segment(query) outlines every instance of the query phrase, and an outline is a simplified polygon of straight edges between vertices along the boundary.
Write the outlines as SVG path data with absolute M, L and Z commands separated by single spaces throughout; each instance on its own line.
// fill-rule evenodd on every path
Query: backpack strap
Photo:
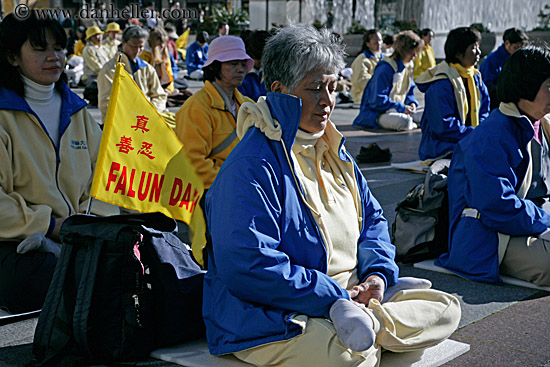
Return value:
M 211 157 L 220 153 L 224 150 L 230 146 L 237 137 L 237 132 L 235 128 L 232 133 L 222 142 L 212 150 L 208 157 Z

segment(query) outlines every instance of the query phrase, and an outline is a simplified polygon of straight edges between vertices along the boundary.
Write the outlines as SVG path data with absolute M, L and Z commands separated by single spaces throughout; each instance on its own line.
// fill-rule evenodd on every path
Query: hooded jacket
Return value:
M 256 104 L 244 104 L 239 115 L 237 130 L 241 140 L 225 162 L 206 196 L 207 217 L 213 245 L 208 271 L 205 277 L 203 310 L 210 352 L 217 355 L 238 351 L 267 343 L 289 339 L 301 333 L 304 325 L 292 318 L 297 314 L 305 314 L 314 317 L 328 317 L 330 307 L 335 300 L 349 297 L 347 291 L 327 275 L 328 262 L 326 247 L 312 213 L 302 195 L 303 190 L 293 168 L 295 164 L 290 155 L 301 117 L 301 99 L 286 94 L 268 93 L 266 100 L 262 99 Z M 386 221 L 382 215 L 382 209 L 369 190 L 367 184 L 358 167 L 353 164 L 361 201 L 358 211 L 362 225 L 357 245 L 357 276 L 362 283 L 371 274 L 381 275 L 388 287 L 396 283 L 399 270 L 394 261 L 395 249 L 389 239 Z M 352 161 L 341 140 L 339 158 L 347 162 Z
M 444 61 L 417 77 L 416 84 L 421 92 L 425 93 L 425 107 L 421 122 L 422 137 L 419 147 L 419 156 L 422 160 L 438 158 L 454 150 L 456 143 L 469 134 L 474 128 L 463 124 L 466 118 L 463 114 L 462 104 L 467 100 L 466 88 L 461 77 L 456 69 Z M 490 101 L 487 89 L 479 73 L 474 75 L 474 80 L 480 97 L 479 119 L 480 123 L 489 116 L 489 107 Z
M 33 112 L 26 101 L 12 90 L 0 88 L 0 167 L 0 212 L 3 213 L 0 222 L 0 241 L 14 241 L 21 240 L 36 232 L 50 234 L 57 218 L 62 218 L 73 214 L 86 212 L 89 199 L 89 194 L 98 153 L 101 136 L 101 130 L 85 108 L 86 102 L 80 98 L 65 85 L 61 95 L 62 100 L 59 131 L 59 146 L 55 146 L 44 125 L 37 115 Z M 102 215 L 118 214 L 118 208 L 98 201 L 94 199 L 91 212 Z
M 530 200 L 524 199 L 518 194 L 524 183 L 530 162 L 527 146 L 534 136 L 534 130 L 528 118 L 520 114 L 515 104 L 502 102 L 499 109 L 492 112 L 490 116 L 469 135 L 460 141 L 456 146 L 451 163 L 448 180 L 450 224 L 449 251 L 436 260 L 436 264 L 469 279 L 491 283 L 500 283 L 499 270 L 499 244 L 501 248 L 501 255 L 507 244 L 508 236 L 530 236 L 539 234 L 550 227 L 550 215 L 536 205 Z M 475 216 L 463 215 L 466 208 L 475 209 L 479 215 Z M 540 120 L 544 130 L 548 132 L 548 120 Z
M 415 86 L 412 76 L 412 70 L 413 66 L 412 62 L 405 65 L 402 60 L 395 60 L 390 57 L 384 57 L 377 65 L 371 78 L 366 85 L 361 102 L 360 111 L 358 115 L 353 122 L 353 126 L 360 127 L 375 128 L 379 128 L 377 121 L 380 114 L 384 113 L 390 109 L 394 109 L 398 112 L 403 113 L 406 105 L 413 103 L 418 106 L 418 103 L 414 96 L 414 90 Z

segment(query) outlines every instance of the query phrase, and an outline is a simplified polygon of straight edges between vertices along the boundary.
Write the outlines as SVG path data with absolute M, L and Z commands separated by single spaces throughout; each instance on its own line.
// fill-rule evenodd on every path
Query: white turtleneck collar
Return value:
M 316 133 L 309 133 L 303 130 L 298 129 L 296 135 L 294 144 L 292 150 L 297 154 L 309 147 L 314 147 L 319 139 L 323 136 L 325 132 L 324 130 L 320 132 Z
M 36 114 L 46 129 L 54 144 L 57 146 L 59 145 L 59 134 L 60 116 L 62 100 L 60 95 L 55 89 L 55 84 L 47 85 L 42 85 L 37 83 L 22 75 L 23 83 L 24 81 L 25 100 Z
M 55 89 L 55 84 L 53 83 L 49 85 L 45 85 L 39 84 L 22 75 L 23 80 L 25 88 L 25 99 L 30 99 L 34 101 L 40 102 L 49 101 L 53 97 Z

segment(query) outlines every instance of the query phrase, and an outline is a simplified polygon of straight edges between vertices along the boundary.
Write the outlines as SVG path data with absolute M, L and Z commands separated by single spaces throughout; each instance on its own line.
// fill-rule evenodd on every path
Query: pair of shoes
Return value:
M 360 152 L 356 157 L 357 162 L 362 163 L 368 163 L 387 162 L 391 160 L 392 154 L 388 148 L 381 149 L 376 143 L 372 143 L 367 147 L 362 146 L 360 149 Z

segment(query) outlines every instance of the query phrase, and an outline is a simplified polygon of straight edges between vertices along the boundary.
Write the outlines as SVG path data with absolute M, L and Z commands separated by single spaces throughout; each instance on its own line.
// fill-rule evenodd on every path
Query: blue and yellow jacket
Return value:
M 301 99 L 286 94 L 268 93 L 265 108 L 281 132 L 278 137 L 266 137 L 266 128 L 253 127 L 247 131 L 224 163 L 206 197 L 207 220 L 212 238 L 213 249 L 204 283 L 203 313 L 210 352 L 216 355 L 229 353 L 276 341 L 287 340 L 301 333 L 303 328 L 292 319 L 295 314 L 304 314 L 314 317 L 328 317 L 331 304 L 341 298 L 349 298 L 347 291 L 327 275 L 328 261 L 326 248 L 312 213 L 300 194 L 302 188 L 294 172 L 294 162 L 290 155 L 301 117 Z M 380 275 L 389 287 L 397 281 L 399 270 L 394 260 L 395 248 L 390 242 L 386 221 L 383 216 L 381 207 L 372 195 L 360 170 L 354 165 L 357 184 L 361 198 L 360 216 L 363 224 L 357 246 L 357 276 L 362 283 L 370 274 Z M 352 160 L 343 147 L 343 138 L 339 155 L 342 160 Z M 241 136 L 240 117 L 238 131 Z
M 390 109 L 394 109 L 401 113 L 405 111 L 405 106 L 413 103 L 418 106 L 418 102 L 414 96 L 414 91 L 415 85 L 412 76 L 412 62 L 405 65 L 401 59 L 396 61 L 389 57 L 384 57 L 377 65 L 371 78 L 367 84 L 361 100 L 360 111 L 358 115 L 353 122 L 353 126 L 359 127 L 378 128 L 377 119 L 380 114 L 384 113 Z
M 421 122 L 422 135 L 419 147 L 419 156 L 422 160 L 438 158 L 454 150 L 455 145 L 472 131 L 474 127 L 465 125 L 466 116 L 462 116 L 463 111 L 461 107 L 467 98 L 466 89 L 461 77 L 455 69 L 449 66 L 447 62 L 443 61 L 417 78 L 416 84 L 421 92 L 425 92 L 425 108 Z M 490 100 L 487 89 L 482 80 L 480 74 L 474 74 L 474 80 L 480 96 L 479 121 L 480 123 L 488 117 Z
M 498 110 L 494 110 L 488 118 L 457 144 L 451 162 L 448 178 L 449 206 L 450 219 L 449 252 L 443 255 L 436 261 L 436 265 L 441 266 L 471 280 L 492 283 L 500 283 L 498 250 L 499 246 L 499 233 L 511 236 L 531 236 L 539 234 L 550 227 L 550 214 L 538 207 L 530 200 L 519 197 L 518 192 L 524 181 L 530 161 L 527 145 L 534 137 L 534 130 L 528 118 L 520 114 L 515 104 L 501 104 Z M 479 216 L 462 215 L 466 208 L 478 210 Z
M 489 88 L 496 88 L 497 82 L 503 65 L 510 55 L 506 50 L 503 43 L 502 45 L 498 47 L 495 51 L 489 54 L 480 65 L 480 71 L 482 75 L 482 78 L 485 84 Z

